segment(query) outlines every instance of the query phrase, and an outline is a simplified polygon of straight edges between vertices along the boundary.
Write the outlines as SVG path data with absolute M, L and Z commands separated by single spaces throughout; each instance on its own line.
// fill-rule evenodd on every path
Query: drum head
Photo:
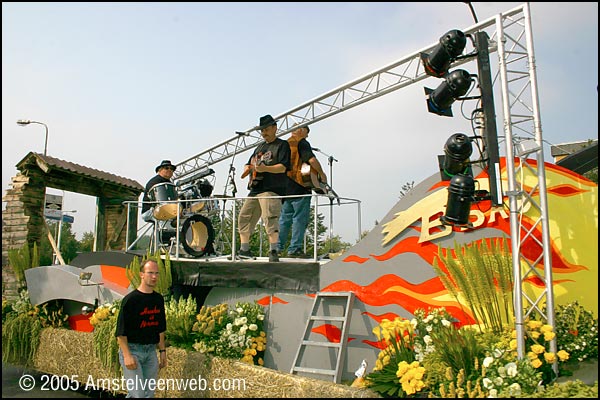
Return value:
M 201 215 L 193 215 L 185 220 L 180 236 L 184 248 L 187 253 L 193 256 L 198 257 L 209 254 L 214 253 L 213 247 L 214 235 L 214 229 L 209 219 Z
M 177 200 L 177 194 L 176 187 L 173 183 L 169 182 L 163 182 L 153 186 L 149 191 L 149 195 L 150 199 L 158 202 L 163 201 Z
M 157 205 L 154 209 L 153 213 L 154 217 L 158 220 L 169 220 L 177 217 L 177 213 L 178 205 L 176 204 L 164 204 L 162 205 Z

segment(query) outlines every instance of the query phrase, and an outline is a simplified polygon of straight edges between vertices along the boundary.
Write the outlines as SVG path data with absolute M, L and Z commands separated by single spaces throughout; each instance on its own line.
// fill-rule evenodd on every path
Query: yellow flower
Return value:
M 560 361 L 565 361 L 569 359 L 569 353 L 564 350 L 560 350 L 559 352 L 558 350 L 557 356 L 558 356 Z
M 542 326 L 542 322 L 540 321 L 531 320 L 529 321 L 528 321 L 527 325 L 530 330 L 532 330 L 540 328 Z
M 532 332 L 529 333 L 529 334 L 532 339 L 537 340 L 539 338 L 540 334 L 540 332 L 534 331 Z
M 514 350 L 517 349 L 517 341 L 516 339 L 512 339 L 510 342 L 510 349 Z
M 545 341 L 550 341 L 554 339 L 555 335 L 555 333 L 551 331 L 547 331 L 545 332 L 544 333 L 544 337 Z
M 555 353 L 551 352 L 547 352 L 545 353 L 544 354 L 544 359 L 549 363 L 553 363 L 556 361 L 556 357 Z
M 541 326 L 540 330 L 542 333 L 551 332 L 553 331 L 553 327 L 550 325 L 546 324 L 542 326 Z
M 531 350 L 536 354 L 541 354 L 545 352 L 545 347 L 541 345 L 535 344 L 531 346 Z
M 542 361 L 536 358 L 536 359 L 531 361 L 532 366 L 537 369 L 538 368 L 543 364 Z

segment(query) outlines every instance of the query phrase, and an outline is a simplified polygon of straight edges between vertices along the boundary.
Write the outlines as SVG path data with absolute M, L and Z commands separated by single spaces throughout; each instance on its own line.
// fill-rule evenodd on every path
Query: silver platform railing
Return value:
M 237 226 L 238 201 L 256 197 L 246 196 L 235 197 L 225 196 L 215 196 L 204 198 L 171 200 L 165 201 L 126 201 L 122 203 L 127 206 L 126 251 L 133 251 L 136 245 L 145 237 L 149 237 L 150 241 L 148 247 L 142 250 L 151 249 L 154 254 L 159 250 L 159 243 L 162 248 L 168 247 L 168 252 L 172 255 L 172 259 L 186 259 L 205 258 L 209 261 L 211 257 L 196 257 L 192 255 L 181 255 L 181 246 L 182 222 L 196 214 L 218 216 L 220 226 L 212 228 L 218 230 L 218 235 L 215 231 L 215 239 L 222 240 L 226 238 L 224 230 L 226 214 L 231 216 L 231 235 L 229 243 L 231 248 L 231 254 L 217 254 L 214 258 L 227 255 L 230 260 L 235 260 L 238 252 L 236 238 L 238 237 Z M 333 207 L 339 207 L 347 205 L 356 205 L 357 243 L 360 239 L 362 234 L 361 209 L 361 201 L 353 198 L 337 197 L 334 202 L 332 198 L 322 194 L 312 193 L 313 194 L 286 196 L 267 196 L 263 198 L 275 198 L 279 199 L 305 197 L 312 197 L 311 206 L 314 210 L 313 215 L 313 228 L 312 232 L 313 244 L 312 260 L 319 261 L 318 217 L 320 208 L 329 207 L 330 213 L 329 217 L 328 238 L 331 251 L 331 241 L 333 237 Z M 136 211 L 136 215 L 140 215 L 136 210 L 141 210 L 143 204 L 149 204 L 153 207 L 158 205 L 177 204 L 176 214 L 173 218 L 162 220 L 154 219 L 150 222 L 142 221 L 140 217 L 134 220 L 129 218 L 132 214 L 132 208 Z M 158 238 L 168 225 L 175 229 L 174 242 L 164 243 Z M 190 212 L 190 206 L 186 203 L 198 203 L 205 202 L 212 205 L 208 211 Z M 135 237 L 131 237 L 130 232 L 134 231 L 130 227 L 132 223 L 137 223 Z M 219 252 L 223 253 L 224 245 L 221 241 Z M 259 228 L 261 244 L 262 251 L 262 229 Z M 230 215 L 226 212 L 231 209 Z M 259 224 L 263 223 L 259 219 Z

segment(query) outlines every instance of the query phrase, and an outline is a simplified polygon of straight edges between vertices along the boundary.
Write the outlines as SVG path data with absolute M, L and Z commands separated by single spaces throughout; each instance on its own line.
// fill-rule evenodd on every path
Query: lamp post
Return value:
M 47 153 L 48 133 L 48 127 L 45 123 L 36 121 L 26 120 L 22 120 L 22 119 L 17 121 L 18 126 L 25 126 L 31 124 L 39 124 L 44 126 L 45 128 L 45 137 L 44 154 L 46 157 Z
M 61 236 L 62 230 L 62 225 L 64 218 L 67 214 L 68 213 L 75 213 L 78 211 L 76 210 L 72 210 L 68 211 L 60 211 L 60 218 L 58 226 L 57 243 L 57 249 L 60 253 Z M 57 259 L 57 254 L 55 254 L 55 258 L 54 262 L 56 265 Z

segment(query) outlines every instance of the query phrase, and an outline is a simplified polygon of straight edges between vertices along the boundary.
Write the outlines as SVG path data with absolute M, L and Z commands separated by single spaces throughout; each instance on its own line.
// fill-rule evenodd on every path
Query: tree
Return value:
M 71 230 L 71 224 L 63 222 L 60 237 L 61 235 L 60 244 L 60 250 L 63 260 L 68 264 L 76 256 L 79 249 L 79 244 Z M 53 259 L 54 250 L 50 244 L 47 234 L 44 234 L 41 239 L 40 252 L 40 265 L 52 265 L 54 260 Z M 56 242 L 58 241 L 58 226 L 60 225 L 58 221 L 48 221 L 48 226 Z

